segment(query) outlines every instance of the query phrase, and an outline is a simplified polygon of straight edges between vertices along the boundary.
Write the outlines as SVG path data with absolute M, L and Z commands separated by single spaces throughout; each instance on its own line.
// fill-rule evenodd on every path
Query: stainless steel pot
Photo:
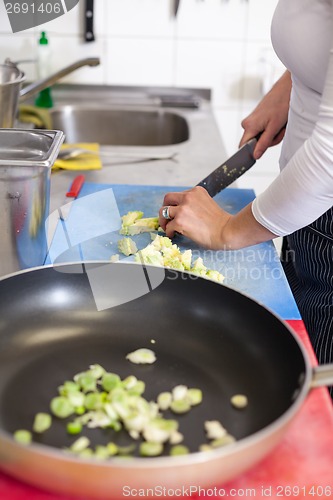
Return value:
M 1 237 L 0 256 L 0 275 L 2 276 L 19 270 L 44 264 L 47 253 L 47 238 L 46 223 L 49 211 L 50 176 L 52 167 L 64 138 L 64 133 L 57 131 L 40 131 L 5 129 L 0 129 L 0 233 Z
M 87 58 L 78 61 L 70 65 L 42 80 L 39 80 L 21 89 L 22 85 L 25 80 L 25 74 L 19 69 L 15 63 L 7 59 L 3 65 L 0 65 L 0 128 L 12 128 L 17 114 L 19 100 L 26 100 L 40 91 L 50 86 L 68 74 L 85 65 L 92 66 L 97 66 L 100 62 L 99 58 Z

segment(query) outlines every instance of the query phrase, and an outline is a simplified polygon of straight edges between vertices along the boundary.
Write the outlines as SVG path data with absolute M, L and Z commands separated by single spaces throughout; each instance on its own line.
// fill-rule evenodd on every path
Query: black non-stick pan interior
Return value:
M 156 288 L 139 298 L 101 311 L 97 311 L 89 279 L 79 264 L 64 272 L 50 268 L 43 268 L 13 276 L 0 282 L 0 428 L 11 433 L 20 428 L 31 429 L 34 416 L 39 411 L 49 411 L 49 402 L 57 393 L 57 387 L 94 363 L 98 363 L 123 377 L 133 374 L 146 383 L 145 398 L 152 401 L 161 392 L 180 384 L 203 389 L 203 402 L 188 413 L 177 417 L 187 445 L 194 451 L 206 440 L 203 424 L 205 420 L 219 420 L 237 440 L 250 435 L 278 419 L 290 406 L 300 386 L 305 370 L 305 361 L 298 344 L 286 326 L 262 306 L 233 290 L 201 278 L 195 279 L 185 274 L 167 271 L 165 280 Z M 71 444 L 77 437 L 67 436 L 65 421 L 55 419 L 51 429 L 40 436 L 34 436 L 35 441 L 62 448 Z M 86 432 L 94 444 L 102 444 L 111 441 L 121 444 L 129 443 L 126 433 L 93 429 Z M 153 365 L 135 365 L 126 360 L 126 354 L 140 347 L 152 348 L 158 359 Z M 235 409 L 230 402 L 231 396 L 237 393 L 247 394 L 249 404 L 244 410 Z M 134 265 L 119 264 L 124 268 L 123 281 L 132 286 Z M 171 412 L 165 412 L 165 417 L 176 418 Z M 158 272 L 156 268 L 150 268 L 150 273 Z

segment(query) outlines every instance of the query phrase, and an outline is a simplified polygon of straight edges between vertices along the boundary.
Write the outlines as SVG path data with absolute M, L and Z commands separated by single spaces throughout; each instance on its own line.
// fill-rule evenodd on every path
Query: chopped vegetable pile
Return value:
M 179 422 L 173 418 L 164 418 L 163 412 L 169 410 L 175 415 L 189 412 L 194 407 L 202 403 L 202 391 L 197 388 L 189 388 L 184 385 L 175 386 L 172 390 L 160 393 L 154 402 L 144 399 L 145 383 L 131 374 L 122 380 L 117 373 L 107 372 L 100 364 L 94 364 L 86 371 L 76 374 L 72 380 L 65 381 L 58 389 L 58 395 L 50 401 L 50 413 L 36 413 L 32 427 L 32 432 L 25 429 L 19 429 L 14 434 L 14 439 L 21 444 L 28 445 L 33 441 L 33 433 L 39 434 L 48 431 L 52 425 L 53 419 L 71 419 L 65 423 L 68 435 L 80 435 L 66 451 L 82 458 L 92 458 L 104 460 L 114 456 L 131 456 L 137 451 L 143 457 L 154 457 L 166 452 L 173 456 L 187 454 L 191 451 L 183 444 L 184 436 L 179 429 Z M 110 429 L 110 437 L 121 430 L 126 430 L 133 441 L 129 446 L 119 446 L 111 440 L 105 445 L 98 445 L 93 449 L 89 438 L 81 434 L 86 426 L 91 429 L 95 428 Z M 204 426 L 208 442 L 199 447 L 199 451 L 205 451 L 234 442 L 234 437 L 230 435 L 218 421 L 205 421 Z M 156 358 L 154 352 L 148 349 L 139 349 L 125 356 L 134 363 L 154 362 Z
M 192 253 L 191 248 L 182 252 L 176 244 L 173 244 L 170 238 L 153 233 L 151 233 L 152 242 L 142 249 L 138 251 L 135 241 L 129 237 L 123 238 L 118 241 L 118 250 L 126 256 L 135 255 L 135 261 L 139 263 L 164 267 L 188 272 L 219 283 L 223 283 L 224 277 L 219 271 L 209 269 L 205 266 L 201 257 L 199 257 L 192 262 Z M 136 235 L 143 232 L 148 232 L 162 230 L 158 225 L 158 218 L 143 218 L 143 212 L 133 211 L 122 216 L 122 226 L 119 233 L 128 236 Z M 115 256 L 112 256 L 111 261 L 119 260 Z
M 175 269 L 181 271 L 187 271 L 207 279 L 222 283 L 224 279 L 223 275 L 217 271 L 209 269 L 205 266 L 201 257 L 198 257 L 192 264 L 192 251 L 189 249 L 181 252 L 178 246 L 172 243 L 171 239 L 165 236 L 152 234 L 153 241 L 143 249 L 138 251 L 135 255 L 136 262 L 165 267 Z

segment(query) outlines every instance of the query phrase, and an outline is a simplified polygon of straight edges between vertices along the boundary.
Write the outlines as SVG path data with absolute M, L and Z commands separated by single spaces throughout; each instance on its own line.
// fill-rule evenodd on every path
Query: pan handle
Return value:
M 312 380 L 309 387 L 313 388 L 333 385 L 333 364 L 326 364 L 324 365 L 320 365 L 313 368 Z

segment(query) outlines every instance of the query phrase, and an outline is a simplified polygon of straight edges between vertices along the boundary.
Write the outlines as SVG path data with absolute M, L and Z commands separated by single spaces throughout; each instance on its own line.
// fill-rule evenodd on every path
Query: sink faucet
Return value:
M 96 66 L 100 64 L 100 59 L 97 57 L 92 57 L 79 60 L 74 63 L 43 79 L 32 83 L 23 88 L 20 92 L 20 100 L 23 101 L 29 98 L 33 95 L 48 87 L 52 86 L 55 83 L 62 78 L 76 70 L 84 66 Z

